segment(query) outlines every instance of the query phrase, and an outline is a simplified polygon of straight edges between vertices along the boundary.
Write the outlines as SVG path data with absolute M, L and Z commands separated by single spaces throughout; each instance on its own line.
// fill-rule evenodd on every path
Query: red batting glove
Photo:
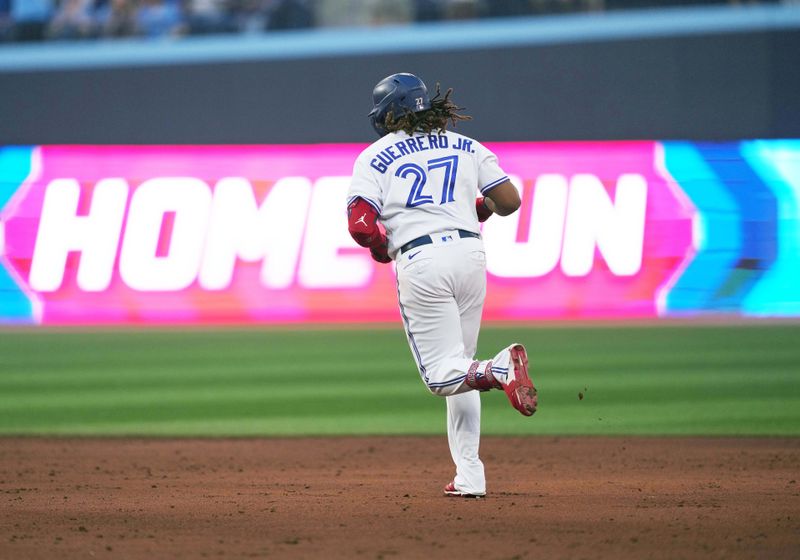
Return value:
M 388 245 L 387 241 L 385 237 L 382 237 L 382 242 L 373 247 L 370 248 L 370 252 L 373 259 L 378 262 L 384 264 L 388 263 L 392 260 L 388 254 Z
M 494 213 L 487 206 L 485 201 L 485 197 L 480 197 L 476 199 L 476 209 L 479 222 L 484 222 Z

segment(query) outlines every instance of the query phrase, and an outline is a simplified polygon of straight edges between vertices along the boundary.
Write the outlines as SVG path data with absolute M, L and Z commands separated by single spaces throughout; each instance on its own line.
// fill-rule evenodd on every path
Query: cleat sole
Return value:
M 519 412 L 525 416 L 531 416 L 536 412 L 538 404 L 538 398 L 537 391 L 528 373 L 528 360 L 525 348 L 522 345 L 518 344 L 513 346 L 510 350 L 512 361 L 515 365 L 514 379 L 505 386 L 505 390 L 512 404 Z

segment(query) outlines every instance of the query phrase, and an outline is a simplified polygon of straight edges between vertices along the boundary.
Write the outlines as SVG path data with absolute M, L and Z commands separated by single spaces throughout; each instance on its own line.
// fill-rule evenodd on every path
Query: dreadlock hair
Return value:
M 455 127 L 458 121 L 471 120 L 472 116 L 462 115 L 457 112 L 464 109 L 454 104 L 450 99 L 453 89 L 449 88 L 442 98 L 440 88 L 437 82 L 436 87 L 436 94 L 431 100 L 431 108 L 420 112 L 405 111 L 403 115 L 395 119 L 392 110 L 386 115 L 384 126 L 386 131 L 391 132 L 404 131 L 410 136 L 418 130 L 429 134 L 435 130 L 444 132 L 449 122 Z

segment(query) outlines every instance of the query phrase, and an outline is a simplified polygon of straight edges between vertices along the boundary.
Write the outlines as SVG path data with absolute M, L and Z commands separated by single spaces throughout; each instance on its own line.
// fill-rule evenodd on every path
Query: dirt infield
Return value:
M 134 439 L 0 439 L 0 558 L 414 558 L 799 558 L 800 550 L 800 439 L 483 438 L 482 452 L 489 481 L 489 496 L 481 500 L 446 498 L 439 493 L 452 474 L 445 438 L 379 438 L 184 440 Z

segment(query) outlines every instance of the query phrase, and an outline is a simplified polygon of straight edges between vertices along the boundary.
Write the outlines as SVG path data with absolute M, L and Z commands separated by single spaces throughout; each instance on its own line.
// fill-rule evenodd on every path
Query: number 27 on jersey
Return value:
M 458 167 L 458 155 L 452 155 L 433 159 L 427 161 L 427 170 L 415 163 L 406 163 L 398 168 L 394 175 L 404 179 L 411 177 L 413 181 L 406 205 L 408 208 L 434 203 L 433 196 L 424 192 L 428 178 L 427 173 L 440 168 L 444 169 L 444 176 L 441 189 L 441 198 L 439 204 L 444 204 L 454 201 L 454 191 Z

